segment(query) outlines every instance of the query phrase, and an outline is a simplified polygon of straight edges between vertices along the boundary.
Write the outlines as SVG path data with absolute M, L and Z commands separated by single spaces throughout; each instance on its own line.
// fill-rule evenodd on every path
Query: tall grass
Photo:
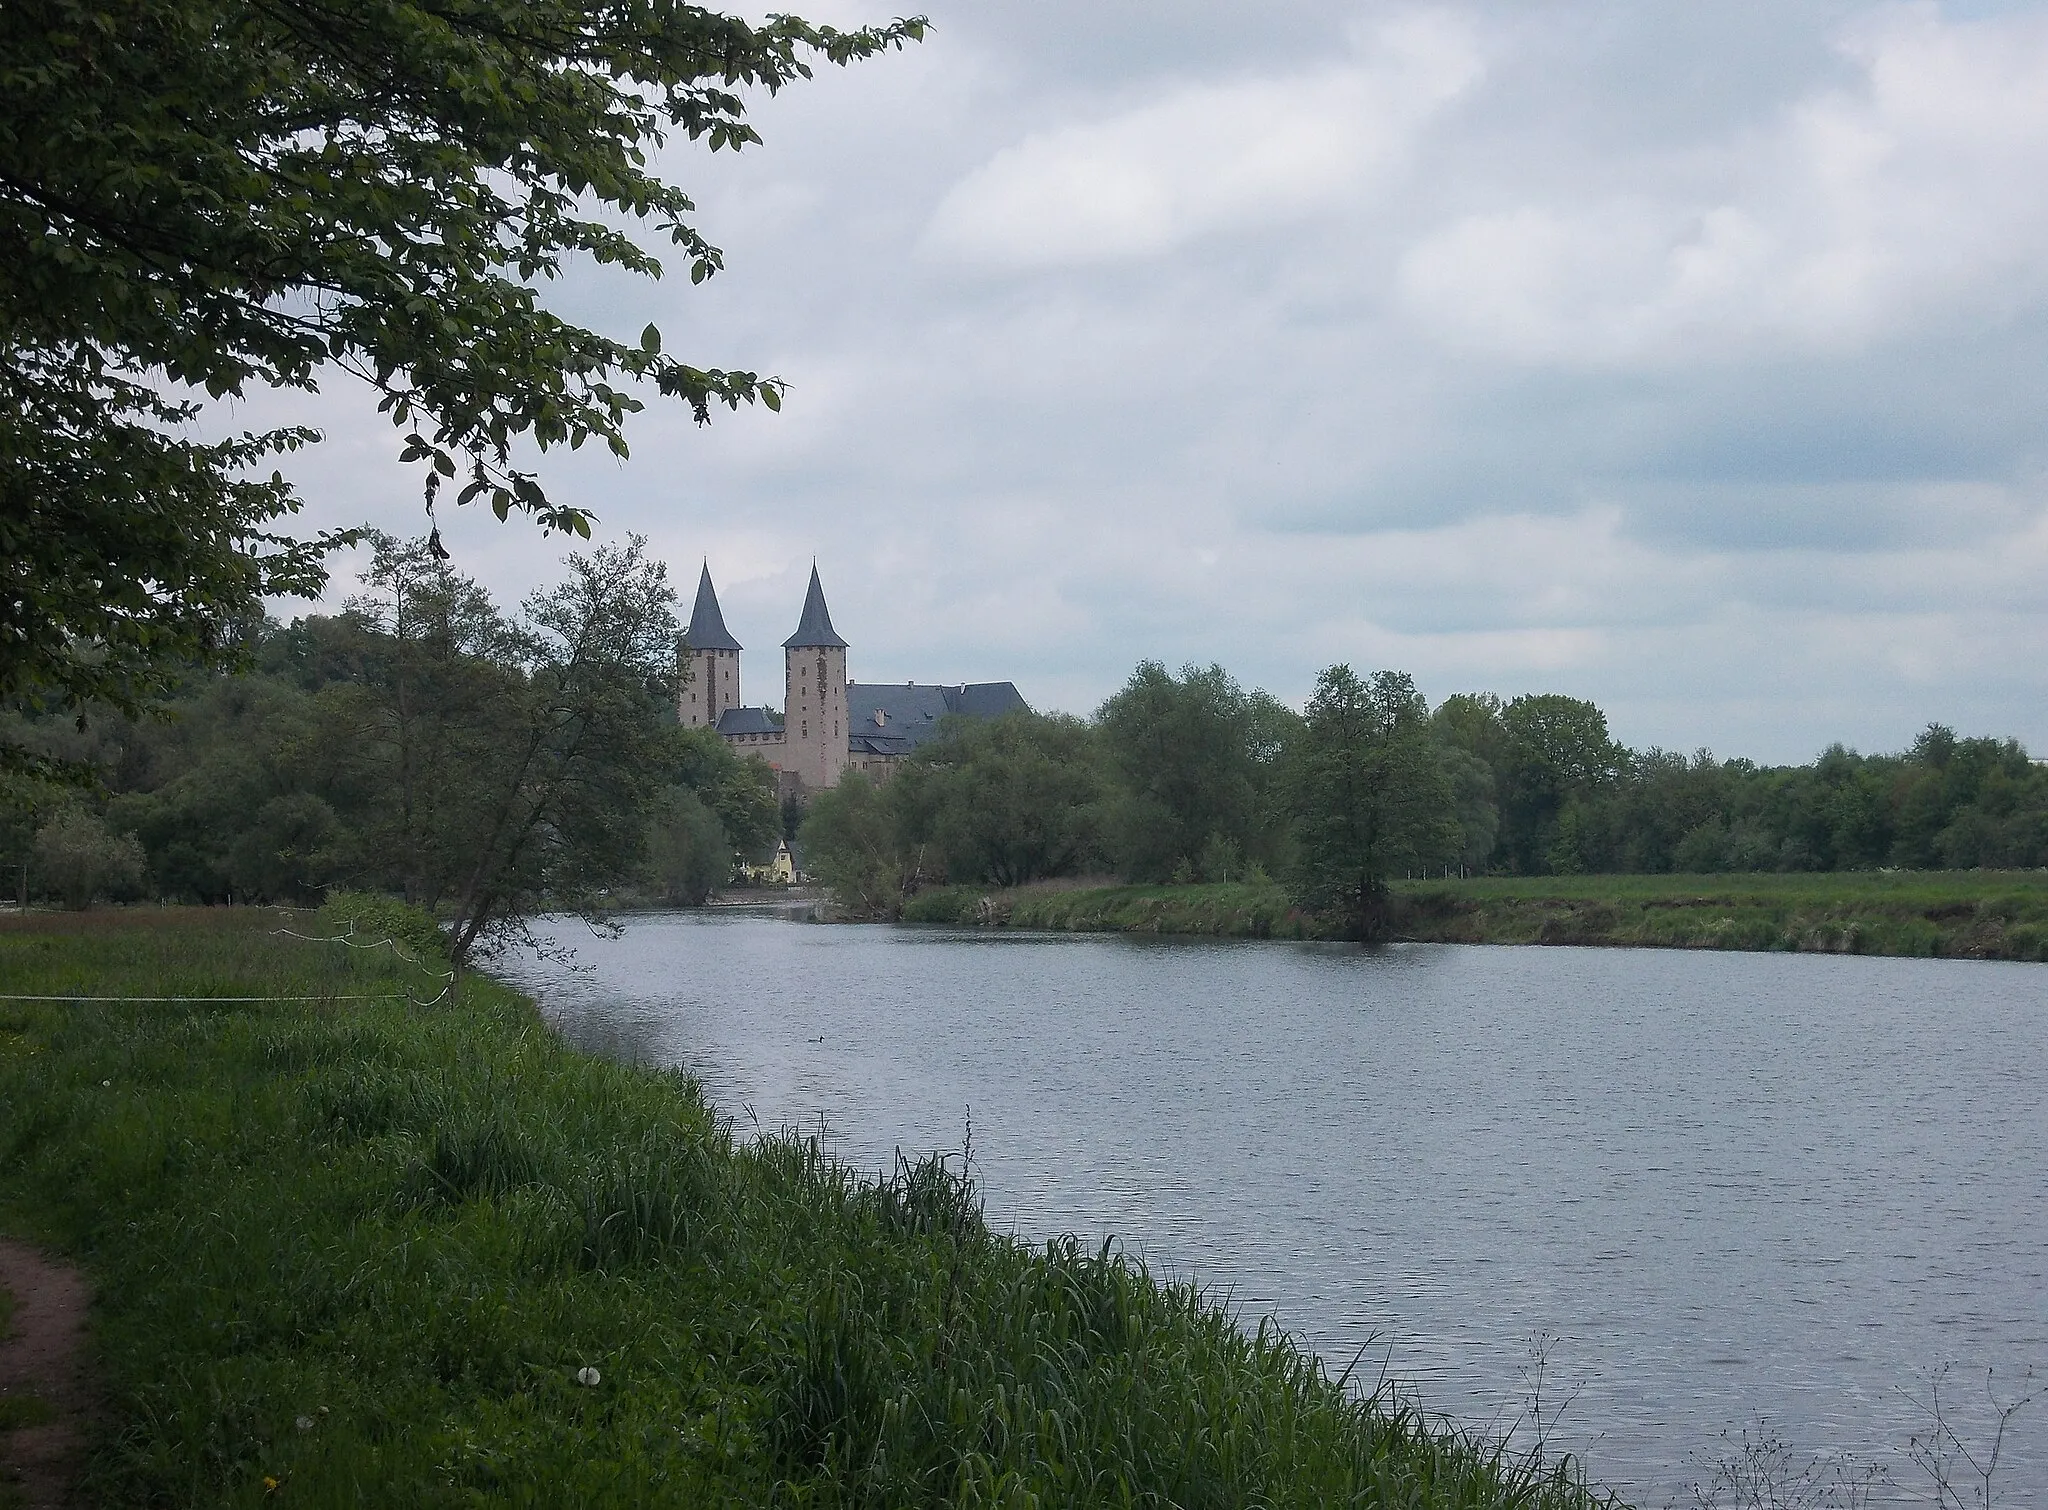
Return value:
M 1060 931 L 1123 932 L 1300 939 L 1332 936 L 1330 928 L 1295 905 L 1282 887 L 1268 881 L 1191 885 L 1030 886 L 998 891 L 972 887 L 944 887 L 920 893 L 904 906 L 902 921 Z
M 1770 875 L 1545 877 L 1410 883 L 1399 892 L 1399 927 L 1407 937 L 1452 942 L 1588 944 L 2032 960 L 2048 960 L 2048 872 L 1971 871 Z
M 77 1253 L 100 1287 L 96 1327 L 110 1410 L 93 1463 L 90 1502 L 216 1505 L 1371 1506 L 1579 1506 L 1592 1502 L 1571 1465 L 1523 1462 L 1434 1428 L 1384 1394 L 1362 1399 L 1271 1326 L 1248 1329 L 1193 1289 L 1161 1283 L 1124 1255 L 1063 1240 L 1036 1247 L 990 1232 L 970 1185 L 942 1159 L 903 1163 L 886 1181 L 859 1179 L 795 1135 L 743 1144 L 682 1075 L 615 1065 L 567 1051 L 518 996 L 480 977 L 437 1006 L 339 998 L 405 991 L 420 972 L 389 955 L 273 935 L 274 914 L 0 926 L 0 993 L 316 996 L 301 1004 L 0 1004 L 0 1220 Z
M 1416 941 L 1513 944 L 1575 944 L 2048 960 L 2048 872 L 1908 872 L 1776 875 L 1532 877 L 1400 882 L 1394 888 L 1392 918 L 1395 937 Z M 905 922 L 1076 931 L 1304 938 L 1336 937 L 1334 925 L 1296 909 L 1278 884 L 1248 883 L 1182 886 L 1028 887 L 1005 891 L 953 886 L 921 893 L 903 909 Z

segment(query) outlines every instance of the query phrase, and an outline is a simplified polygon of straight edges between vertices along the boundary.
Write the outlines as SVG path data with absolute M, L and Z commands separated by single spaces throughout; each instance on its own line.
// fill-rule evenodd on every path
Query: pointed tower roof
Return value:
M 832 625 L 816 567 L 814 563 L 800 622 L 795 633 L 784 642 L 785 649 L 821 647 L 846 648 L 847 642 L 837 634 Z
M 725 624 L 709 573 L 707 560 L 703 568 L 698 587 L 692 616 L 686 634 L 687 645 L 694 650 L 716 650 L 739 651 L 743 648 L 730 633 Z

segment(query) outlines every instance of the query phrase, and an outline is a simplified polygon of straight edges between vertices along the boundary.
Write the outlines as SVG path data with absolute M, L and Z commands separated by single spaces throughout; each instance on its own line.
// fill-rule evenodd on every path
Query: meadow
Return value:
M 989 1230 L 957 1159 L 905 1162 L 885 1181 L 856 1178 L 801 1135 L 741 1140 L 682 1074 L 606 1062 L 565 1048 L 525 998 L 475 973 L 448 996 L 420 920 L 380 919 L 399 945 L 367 948 L 291 936 L 340 934 L 349 920 L 335 914 L 193 908 L 0 921 L 0 995 L 203 1000 L 0 1001 L 0 1229 L 40 1239 L 83 1265 L 97 1289 L 93 1337 L 106 1414 L 96 1427 L 86 1502 L 110 1505 L 653 1505 L 1580 1506 L 1595 1503 L 1573 1463 L 1533 1461 L 1424 1422 L 1384 1387 L 1368 1394 L 1278 1333 L 1107 1248 L 1025 1243 Z M 373 942 L 374 911 L 356 916 L 356 944 Z
M 1595 875 L 1398 881 L 1393 885 L 1392 918 L 1395 938 L 1413 941 L 1500 944 L 1545 944 L 1803 951 L 2048 961 L 2048 871 L 1902 871 L 1688 875 Z M 1036 929 L 1290 938 L 1331 937 L 1329 925 L 1293 906 L 1283 888 L 1270 881 L 1210 885 L 1152 886 L 1049 884 L 998 891 L 969 887 L 934 888 L 908 901 L 903 921 Z

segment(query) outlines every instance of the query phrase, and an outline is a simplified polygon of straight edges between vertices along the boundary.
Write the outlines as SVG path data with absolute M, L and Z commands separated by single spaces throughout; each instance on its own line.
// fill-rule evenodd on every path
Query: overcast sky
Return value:
M 928 42 L 758 103 L 764 146 L 736 155 L 671 149 L 664 169 L 692 193 L 729 270 L 704 287 L 578 272 L 550 293 L 561 310 L 630 338 L 650 319 L 684 360 L 777 373 L 793 385 L 783 414 L 724 414 L 702 431 L 678 408 L 640 415 L 629 463 L 583 455 L 543 463 L 551 490 L 597 510 L 602 534 L 647 533 L 688 593 L 708 556 L 755 700 L 781 701 L 780 653 L 815 555 L 857 680 L 1014 680 L 1034 706 L 1088 712 L 1144 657 L 1222 665 L 1297 705 L 1325 664 L 1408 669 L 1433 702 L 1456 690 L 1561 691 L 1597 701 L 1624 742 L 1792 762 L 1839 738 L 1865 751 L 1902 748 L 1931 719 L 2048 748 L 2048 5 L 1640 1 L 1406 7 L 1221 0 L 937 0 Z M 368 399 L 337 378 L 310 412 L 329 438 L 300 465 L 312 520 L 419 532 L 418 483 Z M 458 564 L 509 598 L 552 578 L 563 544 L 475 509 L 442 523 Z M 805 13 L 844 24 L 887 14 L 834 1 Z

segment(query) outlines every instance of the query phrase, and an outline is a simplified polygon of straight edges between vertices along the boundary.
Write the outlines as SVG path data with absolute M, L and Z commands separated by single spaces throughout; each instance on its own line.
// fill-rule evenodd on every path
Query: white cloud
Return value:
M 1724 358 L 1762 347 L 1847 351 L 1959 306 L 2000 311 L 2038 299 L 2048 283 L 2048 17 L 2033 13 L 1957 22 L 1926 5 L 1871 12 L 1839 35 L 1838 49 L 1858 75 L 1853 86 L 1815 89 L 1767 126 L 1679 150 L 1568 159 L 1545 195 L 1464 213 L 1422 239 L 1401 260 L 1401 288 L 1410 309 L 1429 328 L 1467 346 L 1521 360 L 1604 363 Z
M 1419 12 L 1355 33 L 1353 57 L 1284 76 L 1183 85 L 1104 119 L 1035 133 L 1000 151 L 954 186 L 936 210 L 924 240 L 927 255 L 986 267 L 1023 268 L 1158 256 L 1205 234 L 1277 226 L 1348 200 L 1402 163 L 1418 130 L 1480 78 L 1481 59 L 1471 27 L 1448 13 Z
M 705 431 L 658 402 L 633 426 L 633 461 L 549 454 L 548 483 L 598 511 L 602 532 L 647 531 L 687 590 L 707 552 L 759 695 L 769 695 L 814 553 L 861 678 L 1014 678 L 1038 706 L 1092 709 L 1142 656 L 1210 662 L 1295 701 L 1329 662 L 1410 669 L 1427 692 L 1559 690 L 1598 701 L 1628 741 L 1799 760 L 1833 739 L 1895 749 L 1931 718 L 2048 746 L 2048 89 L 2043 8 L 1972 22 L 1934 10 L 1868 9 L 1844 29 L 1840 0 L 1715 8 L 1687 0 L 1482 0 L 1346 35 L 1310 0 L 1138 0 L 1098 27 L 1085 0 L 974 0 L 915 49 L 759 102 L 765 148 L 710 158 L 678 144 L 664 165 L 697 199 L 729 270 L 707 286 L 571 279 L 548 293 L 630 338 L 650 318 L 690 360 L 780 373 L 795 385 L 783 413 L 721 413 Z M 422 524 L 417 480 L 392 466 L 393 436 L 365 402 L 343 423 L 337 384 L 328 444 L 296 459 L 320 523 Z M 444 509 L 449 547 L 505 598 L 552 576 L 564 542 Z

